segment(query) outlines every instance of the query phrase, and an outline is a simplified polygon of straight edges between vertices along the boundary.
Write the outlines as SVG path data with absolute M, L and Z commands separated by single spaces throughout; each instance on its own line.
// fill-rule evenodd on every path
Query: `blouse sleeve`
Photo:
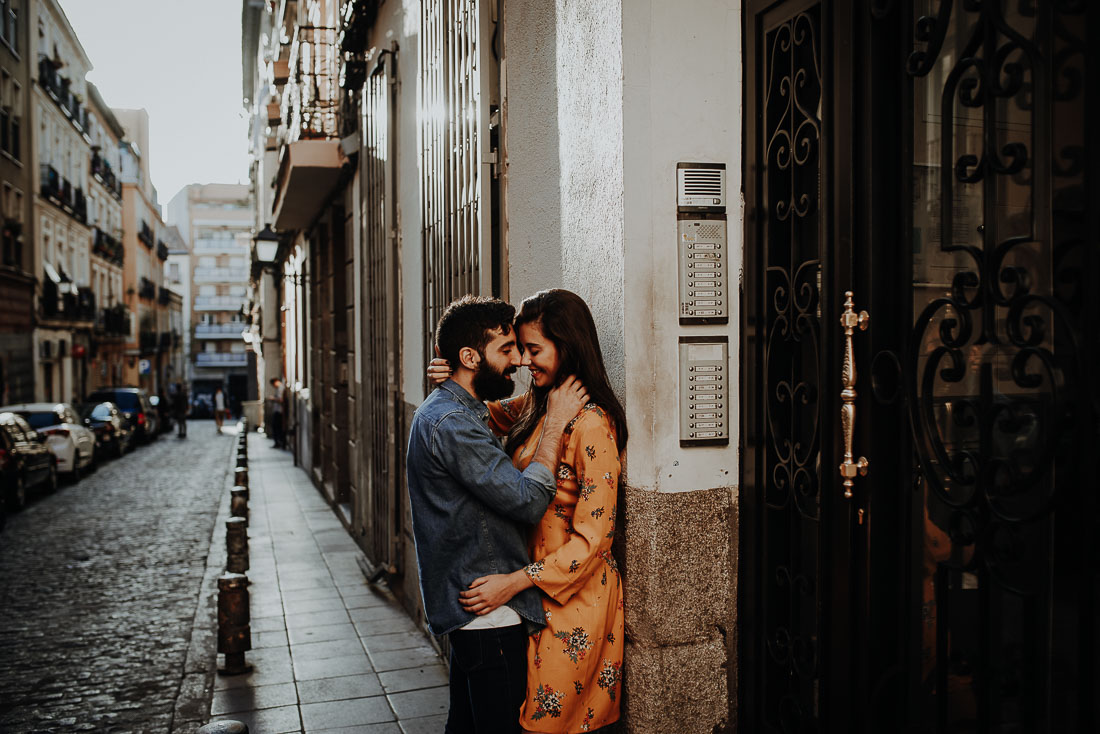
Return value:
M 606 570 L 605 565 L 615 569 L 615 562 L 611 554 L 620 470 L 620 462 L 616 441 L 605 417 L 591 413 L 576 424 L 574 435 L 576 443 L 574 465 L 579 492 L 570 539 L 557 550 L 525 567 L 525 571 L 536 586 L 560 604 L 564 604 L 593 576 Z
M 490 413 L 489 428 L 496 436 L 506 436 L 526 406 L 527 393 L 500 401 L 490 401 L 486 403 Z

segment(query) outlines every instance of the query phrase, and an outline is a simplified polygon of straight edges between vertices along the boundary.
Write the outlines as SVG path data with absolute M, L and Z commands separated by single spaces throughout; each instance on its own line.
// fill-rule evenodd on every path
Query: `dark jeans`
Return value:
M 456 630 L 448 635 L 450 643 L 450 710 L 444 734 L 518 734 L 521 730 L 519 724 L 519 714 L 526 690 L 526 651 L 527 637 L 523 624 L 503 628 L 476 630 Z
M 273 412 L 271 416 L 272 420 L 272 436 L 275 447 L 285 447 L 285 438 L 283 420 L 283 414 L 280 410 L 279 412 Z

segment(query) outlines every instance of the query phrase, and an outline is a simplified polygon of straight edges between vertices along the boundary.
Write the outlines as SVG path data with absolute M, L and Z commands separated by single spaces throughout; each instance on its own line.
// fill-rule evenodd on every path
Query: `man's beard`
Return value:
M 473 376 L 472 383 L 477 398 L 481 400 L 499 400 L 511 396 L 515 385 L 509 376 L 515 373 L 518 368 L 510 366 L 501 371 L 497 371 L 483 356 L 478 369 Z

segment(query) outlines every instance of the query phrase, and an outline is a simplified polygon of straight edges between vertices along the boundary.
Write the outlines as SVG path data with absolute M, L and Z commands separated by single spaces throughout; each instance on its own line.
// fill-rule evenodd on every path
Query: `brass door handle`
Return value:
M 852 448 L 855 423 L 855 401 L 857 394 L 855 387 L 857 375 L 852 340 L 855 328 L 867 330 L 871 318 L 865 310 L 858 313 L 854 311 L 852 291 L 846 291 L 844 309 L 840 319 L 845 335 L 844 361 L 842 372 L 842 397 L 841 418 L 844 446 L 844 459 L 839 468 L 843 480 L 844 498 L 852 498 L 853 479 L 858 475 L 865 476 L 869 468 L 869 461 L 864 457 L 853 460 Z

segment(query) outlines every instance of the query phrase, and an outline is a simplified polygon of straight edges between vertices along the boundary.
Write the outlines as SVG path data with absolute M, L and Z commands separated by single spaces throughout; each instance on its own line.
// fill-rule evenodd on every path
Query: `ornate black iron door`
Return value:
M 745 192 L 750 213 L 746 239 L 743 454 L 742 593 L 742 710 L 738 719 L 743 730 L 765 732 L 817 732 L 822 710 L 822 610 L 826 603 L 823 547 L 829 542 L 821 489 L 832 479 L 822 452 L 830 445 L 833 428 L 826 417 L 831 403 L 823 390 L 829 373 L 823 336 L 823 265 L 829 252 L 822 182 L 827 176 L 828 144 L 825 71 L 827 53 L 822 3 L 821 2 L 750 3 L 746 10 L 746 73 L 747 100 Z
M 1099 63 L 1084 52 L 1097 26 L 1100 3 L 1068 0 L 865 0 L 853 3 L 760 1 L 745 9 L 746 116 L 745 161 L 746 232 L 744 294 L 740 722 L 742 730 L 768 732 L 917 732 L 995 734 L 1098 731 L 1100 719 L 1098 607 L 1100 546 L 1097 465 L 1100 405 L 1090 367 L 1097 363 L 1100 319 L 1100 197 L 1086 174 L 1100 170 L 1096 136 Z M 871 315 L 871 329 L 854 335 L 853 359 L 859 364 L 853 454 L 870 460 L 870 473 L 853 477 L 852 498 L 845 498 L 841 474 L 842 303 L 847 289 Z
M 1096 473 L 1097 395 L 1086 366 L 1095 362 L 1097 339 L 1083 328 L 1097 308 L 1096 193 L 1085 177 L 1097 150 L 1087 134 L 1085 89 L 1098 83 L 1085 53 L 1087 33 L 1096 23 L 1096 3 L 1049 0 L 913 0 L 907 3 L 871 2 L 864 11 L 871 34 L 893 39 L 901 55 L 868 41 L 867 62 L 893 72 L 867 75 L 866 131 L 880 142 L 867 148 L 866 173 L 873 181 L 897 181 L 883 206 L 867 211 L 868 230 L 855 254 L 875 263 L 856 284 L 871 305 L 874 337 L 863 351 L 870 377 L 860 413 L 872 470 L 853 506 L 867 517 L 856 538 L 866 555 L 856 582 L 858 615 L 868 633 L 868 649 L 858 656 L 860 730 L 953 733 L 1093 732 L 1097 730 L 1097 482 Z

